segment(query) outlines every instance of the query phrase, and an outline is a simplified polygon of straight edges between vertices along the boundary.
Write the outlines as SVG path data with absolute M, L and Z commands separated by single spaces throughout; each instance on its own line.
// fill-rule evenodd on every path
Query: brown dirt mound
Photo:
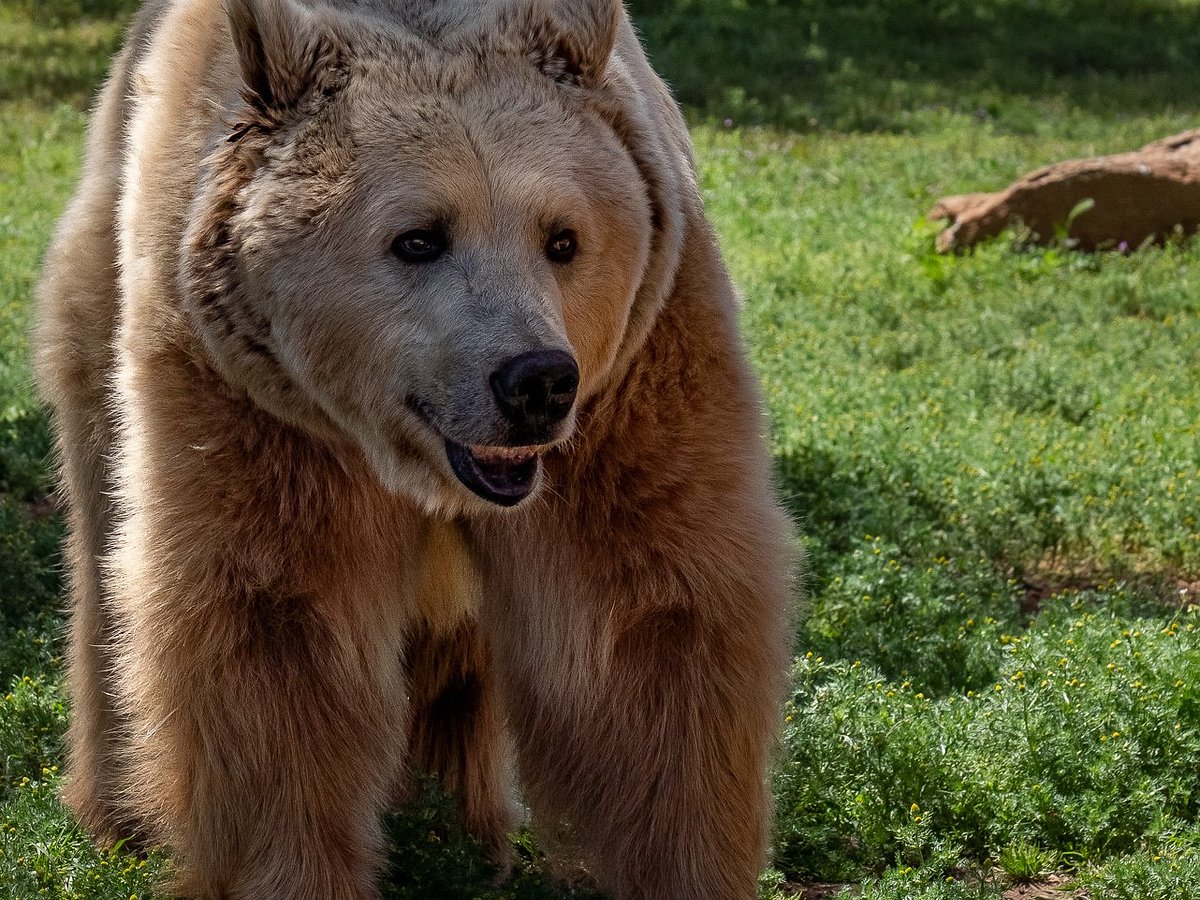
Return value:
M 1039 243 L 1051 242 L 1064 227 L 1070 245 L 1083 249 L 1114 247 L 1135 248 L 1149 240 L 1159 240 L 1178 229 L 1190 234 L 1200 229 L 1200 130 L 1193 130 L 1148 144 L 1135 152 L 1057 163 L 1024 176 L 1003 191 L 954 196 L 941 199 L 928 214 L 929 219 L 947 219 L 951 224 L 936 237 L 939 252 L 962 251 L 985 239 L 998 235 L 1006 226 L 1021 222 L 1031 231 L 1030 240 Z M 1068 221 L 1080 204 L 1090 200 L 1092 206 Z

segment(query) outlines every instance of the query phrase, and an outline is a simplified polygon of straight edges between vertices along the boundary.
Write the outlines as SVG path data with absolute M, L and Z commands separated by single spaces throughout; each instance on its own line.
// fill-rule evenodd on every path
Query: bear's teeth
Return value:
M 528 447 L 499 447 L 471 445 L 470 452 L 479 460 L 486 463 L 524 463 L 536 455 L 536 449 Z

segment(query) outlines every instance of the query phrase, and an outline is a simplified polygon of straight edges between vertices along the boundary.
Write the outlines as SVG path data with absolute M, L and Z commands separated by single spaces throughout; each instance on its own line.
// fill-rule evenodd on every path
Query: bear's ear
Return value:
M 238 55 L 242 78 L 254 104 L 262 109 L 284 110 L 296 104 L 312 86 L 327 49 L 310 11 L 292 0 L 224 0 L 232 38 Z
M 535 64 L 549 77 L 556 81 L 592 87 L 602 80 L 617 37 L 622 7 L 621 0 L 547 0 L 535 8 L 536 23 L 527 32 L 529 53 Z

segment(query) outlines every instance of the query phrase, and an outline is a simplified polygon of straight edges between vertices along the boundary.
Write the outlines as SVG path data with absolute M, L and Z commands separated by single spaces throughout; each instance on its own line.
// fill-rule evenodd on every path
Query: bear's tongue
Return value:
M 448 461 L 459 480 L 480 497 L 502 506 L 512 506 L 527 496 L 533 488 L 539 465 L 539 458 L 536 451 L 526 448 L 468 447 L 446 439 L 445 444 Z

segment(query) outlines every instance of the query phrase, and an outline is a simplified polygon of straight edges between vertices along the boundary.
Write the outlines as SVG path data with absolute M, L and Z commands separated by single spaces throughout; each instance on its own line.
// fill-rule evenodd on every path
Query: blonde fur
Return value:
M 409 771 L 429 770 L 460 795 L 466 823 L 505 864 L 512 758 L 538 821 L 567 828 L 601 883 L 618 898 L 752 898 L 770 818 L 764 776 L 784 667 L 792 540 L 772 496 L 760 405 L 736 330 L 736 302 L 698 198 L 685 126 L 616 0 L 156 0 L 143 9 L 95 109 L 83 176 L 46 261 L 37 338 L 39 382 L 54 411 L 70 527 L 72 615 L 68 804 L 102 840 L 133 833 L 171 847 L 179 893 L 192 898 L 373 898 L 381 855 L 380 813 L 405 795 Z M 545 347 L 572 354 L 581 372 L 576 407 L 544 447 L 532 496 L 506 511 L 468 492 L 449 466 L 442 443 L 503 444 L 486 377 L 508 355 Z M 433 220 L 456 235 L 445 265 L 404 267 L 387 250 L 394 235 Z M 541 255 L 548 231 L 568 226 L 580 237 L 578 258 L 559 266 Z

